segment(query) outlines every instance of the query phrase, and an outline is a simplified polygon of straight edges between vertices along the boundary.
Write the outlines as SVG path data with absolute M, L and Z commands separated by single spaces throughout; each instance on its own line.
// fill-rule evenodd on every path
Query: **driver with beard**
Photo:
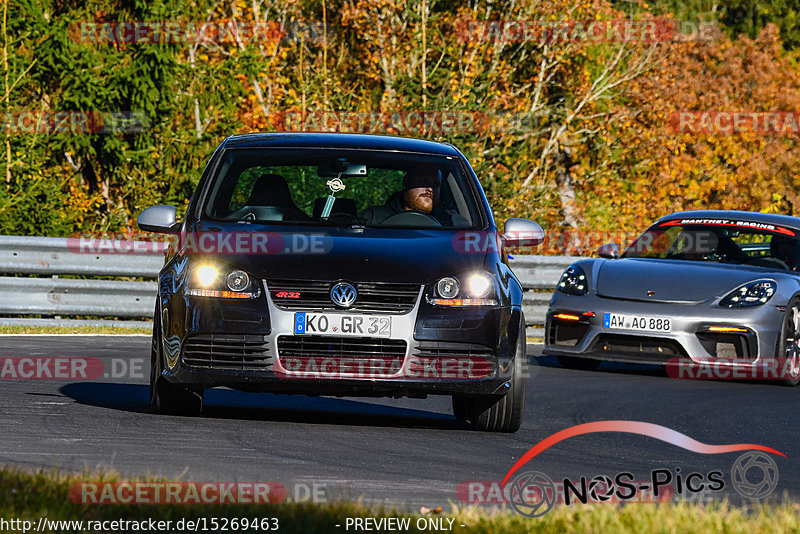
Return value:
M 441 183 L 438 170 L 434 169 L 419 169 L 408 171 L 403 179 L 403 190 L 392 194 L 382 206 L 373 206 L 362 211 L 358 216 L 365 219 L 368 226 L 380 225 L 384 220 L 396 214 L 408 211 L 416 211 L 433 217 L 444 227 L 469 227 L 468 221 L 454 210 L 445 210 L 437 206 L 439 198 Z

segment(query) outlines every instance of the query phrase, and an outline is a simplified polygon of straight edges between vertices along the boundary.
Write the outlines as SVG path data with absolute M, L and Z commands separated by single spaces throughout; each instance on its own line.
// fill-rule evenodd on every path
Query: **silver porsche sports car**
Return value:
M 743 369 L 772 365 L 780 373 L 774 377 L 785 385 L 797 385 L 800 377 L 800 218 L 780 215 L 737 211 L 696 211 L 674 213 L 655 222 L 620 255 L 620 246 L 611 243 L 599 248 L 599 258 L 583 259 L 570 266 L 561 277 L 547 312 L 544 354 L 555 355 L 562 365 L 573 368 L 594 369 L 604 360 L 638 363 L 669 364 L 676 361 Z

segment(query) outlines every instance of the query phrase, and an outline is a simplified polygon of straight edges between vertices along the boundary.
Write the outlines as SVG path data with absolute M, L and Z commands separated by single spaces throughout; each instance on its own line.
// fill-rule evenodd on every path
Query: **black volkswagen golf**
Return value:
M 144 231 L 174 234 L 161 275 L 155 309 L 151 365 L 151 407 L 154 412 L 190 415 L 201 413 L 204 388 L 227 387 L 244 391 L 343 396 L 425 397 L 429 394 L 451 395 L 454 416 L 480 430 L 510 432 L 519 429 L 524 406 L 526 349 L 521 285 L 508 266 L 506 247 L 537 245 L 543 238 L 542 228 L 527 219 L 509 219 L 501 236 L 477 177 L 463 154 L 450 144 L 386 136 L 305 133 L 235 135 L 225 140 L 211 157 L 181 223 L 176 220 L 176 208 L 156 205 L 142 212 L 137 222 Z

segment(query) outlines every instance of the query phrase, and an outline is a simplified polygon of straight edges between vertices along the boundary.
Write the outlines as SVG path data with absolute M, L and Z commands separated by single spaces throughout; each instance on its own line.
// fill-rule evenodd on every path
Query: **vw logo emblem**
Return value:
M 345 282 L 339 282 L 332 287 L 330 294 L 331 301 L 338 306 L 346 308 L 350 307 L 355 303 L 357 296 L 357 290 L 352 284 Z

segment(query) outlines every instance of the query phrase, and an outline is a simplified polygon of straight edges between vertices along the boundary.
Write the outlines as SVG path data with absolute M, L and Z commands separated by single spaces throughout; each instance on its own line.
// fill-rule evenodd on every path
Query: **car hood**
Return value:
M 202 221 L 194 224 L 193 235 L 265 234 L 268 242 L 265 253 L 256 247 L 235 248 L 233 253 L 224 247 L 205 257 L 240 268 L 259 278 L 273 278 L 311 280 L 341 279 L 357 281 L 385 281 L 401 283 L 429 283 L 444 276 L 481 269 L 488 252 L 461 252 L 454 245 L 461 231 L 414 229 L 353 229 L 341 227 L 313 227 L 242 224 L 224 224 Z M 235 244 L 235 237 L 229 241 Z
M 723 296 L 743 284 L 759 278 L 772 278 L 774 273 L 764 268 L 748 266 L 700 262 L 696 261 L 634 258 L 601 261 L 595 275 L 596 294 L 606 297 L 648 301 L 677 302 L 697 303 Z

